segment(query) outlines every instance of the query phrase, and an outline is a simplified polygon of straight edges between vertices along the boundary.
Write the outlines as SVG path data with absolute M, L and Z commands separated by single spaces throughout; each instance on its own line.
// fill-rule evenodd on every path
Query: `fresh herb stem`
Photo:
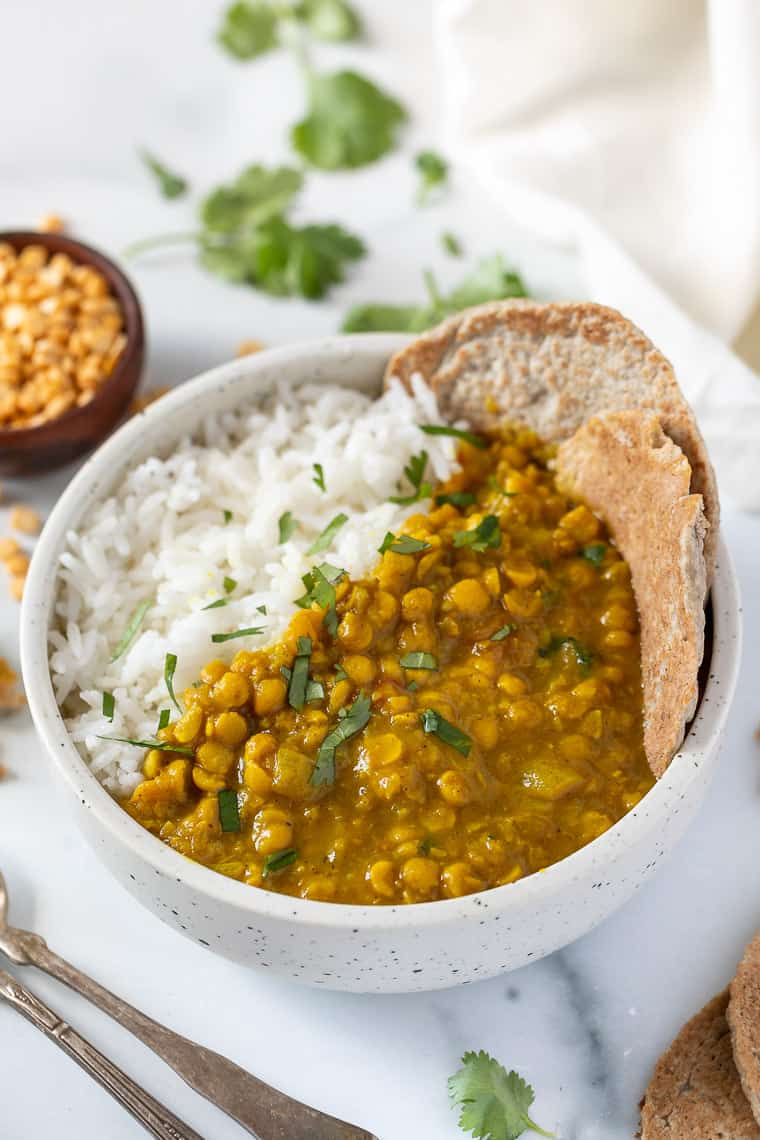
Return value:
M 186 244 L 199 241 L 201 237 L 200 231 L 186 231 L 156 235 L 131 243 L 122 250 L 122 258 L 131 259 L 153 250 L 179 244 Z

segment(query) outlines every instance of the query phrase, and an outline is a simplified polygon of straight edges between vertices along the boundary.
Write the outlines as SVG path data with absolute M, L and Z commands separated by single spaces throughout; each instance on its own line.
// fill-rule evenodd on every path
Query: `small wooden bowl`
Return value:
M 145 341 L 142 311 L 136 292 L 125 274 L 110 260 L 93 248 L 63 235 L 32 232 L 0 232 L 0 241 L 10 244 L 17 252 L 31 244 L 41 244 L 52 253 L 66 253 L 75 262 L 92 266 L 105 277 L 122 310 L 127 341 L 123 352 L 109 377 L 98 387 L 92 400 L 84 406 L 74 408 L 35 428 L 0 429 L 0 476 L 38 475 L 64 464 L 93 448 L 107 436 L 127 409 L 140 379 L 144 361 Z

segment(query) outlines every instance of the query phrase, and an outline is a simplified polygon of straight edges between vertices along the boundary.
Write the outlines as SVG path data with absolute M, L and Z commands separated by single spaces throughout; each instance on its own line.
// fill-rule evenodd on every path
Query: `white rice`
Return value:
M 230 660 L 240 648 L 260 647 L 277 638 L 295 610 L 294 599 L 303 593 L 302 574 L 324 559 L 359 577 L 371 570 L 386 531 L 397 531 L 406 517 L 430 504 L 401 507 L 387 501 L 406 485 L 402 469 L 423 448 L 430 454 L 426 478 L 444 480 L 457 465 L 452 439 L 422 435 L 418 423 L 441 423 L 433 393 L 420 382 L 410 395 L 396 383 L 378 400 L 342 387 L 308 385 L 292 391 L 283 388 L 261 403 L 207 419 L 195 438 L 184 438 L 169 457 L 146 459 L 124 479 L 116 493 L 90 512 L 78 531 L 69 533 L 60 562 L 56 628 L 50 632 L 50 666 L 57 698 L 66 713 L 69 731 L 96 775 L 113 794 L 128 794 L 139 781 L 143 750 L 98 738 L 105 735 L 147 740 L 155 734 L 160 709 L 171 707 L 163 677 L 166 653 L 177 655 L 176 690 L 188 686 L 211 656 Z M 110 660 L 136 608 L 147 599 L 152 603 L 129 649 L 115 661 Z M 316 556 L 305 553 L 316 537 L 341 511 L 350 517 L 327 550 Z M 213 645 L 211 634 L 264 625 L 266 633 Z M 279 545 L 278 519 L 288 510 L 301 524 L 288 541 Z M 203 611 L 203 607 L 224 595 L 224 576 L 237 582 L 227 606 Z M 116 709 L 111 723 L 102 715 L 102 692 L 112 692 Z M 314 463 L 323 465 L 326 492 L 314 484 Z

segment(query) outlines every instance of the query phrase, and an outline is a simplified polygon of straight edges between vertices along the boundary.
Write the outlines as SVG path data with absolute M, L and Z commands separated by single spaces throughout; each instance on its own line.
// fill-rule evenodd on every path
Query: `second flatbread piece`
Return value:
M 686 1024 L 658 1062 L 642 1103 L 641 1114 L 641 1140 L 760 1140 L 760 1130 L 744 1094 L 733 1058 L 730 1033 L 726 1017 L 728 990 L 717 996 Z
M 748 945 L 730 988 L 730 1002 L 727 1015 L 732 1035 L 734 1057 L 744 1090 L 752 1108 L 755 1118 L 760 1122 L 760 932 Z

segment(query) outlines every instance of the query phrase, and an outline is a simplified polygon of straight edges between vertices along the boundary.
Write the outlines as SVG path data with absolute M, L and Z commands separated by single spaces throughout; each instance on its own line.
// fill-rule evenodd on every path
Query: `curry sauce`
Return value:
M 628 568 L 598 517 L 557 490 L 551 466 L 552 450 L 527 431 L 508 431 L 489 441 L 462 442 L 459 472 L 435 490 L 430 511 L 410 516 L 399 535 L 387 535 L 373 574 L 356 581 L 325 561 L 307 575 L 301 607 L 278 642 L 263 649 L 239 651 L 230 664 L 211 659 L 181 700 L 183 713 L 157 733 L 162 747 L 146 753 L 142 781 L 123 806 L 134 818 L 184 855 L 248 884 L 310 899 L 362 904 L 396 904 L 454 897 L 515 881 L 555 862 L 597 837 L 636 804 L 653 783 L 643 746 L 640 658 L 636 608 Z

